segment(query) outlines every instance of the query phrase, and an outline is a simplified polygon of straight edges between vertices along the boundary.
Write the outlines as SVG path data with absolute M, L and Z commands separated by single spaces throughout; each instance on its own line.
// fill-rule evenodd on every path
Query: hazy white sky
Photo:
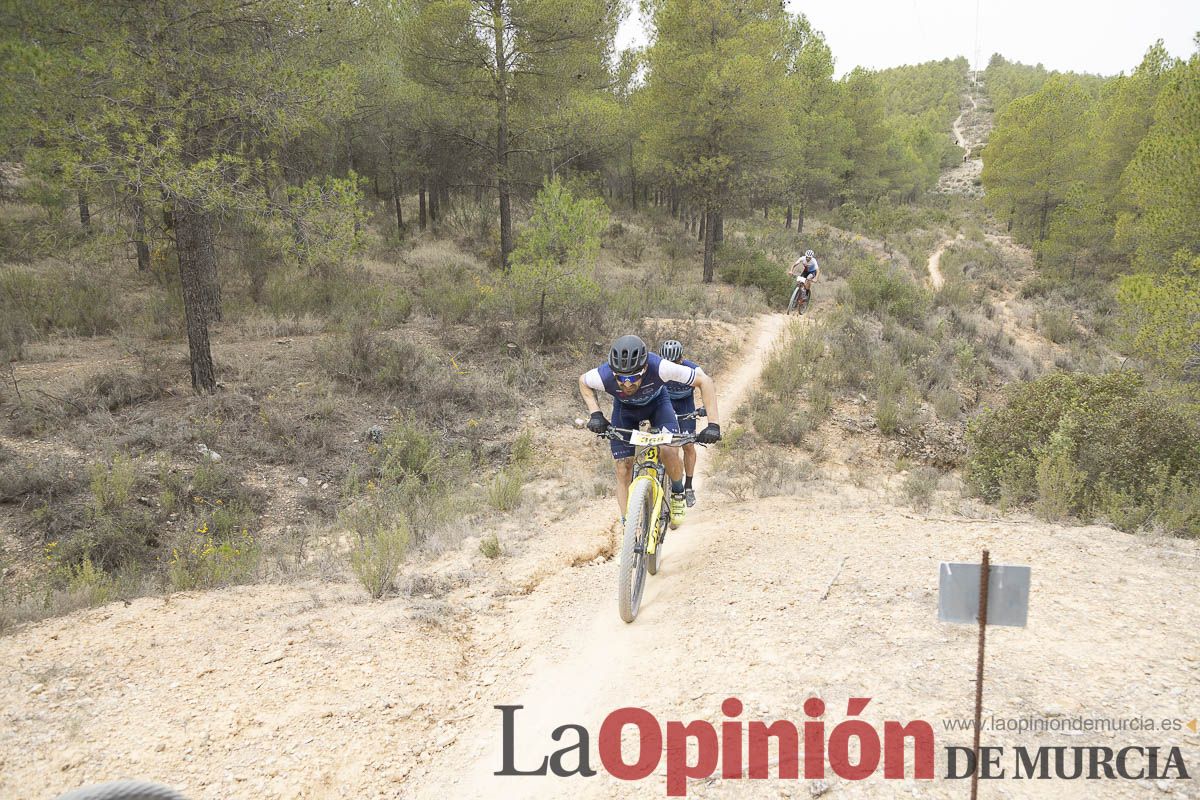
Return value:
M 1200 0 L 978 0 L 978 47 L 981 70 L 994 51 L 1009 59 L 1054 69 L 1109 74 L 1133 70 L 1150 44 L 1161 37 L 1171 54 L 1187 58 L 1194 50 L 1191 37 L 1200 30 Z M 824 33 L 836 59 L 838 76 L 859 65 L 878 68 L 963 55 L 974 62 L 976 46 L 976 0 L 786 0 L 789 10 L 806 14 L 814 26 Z M 644 43 L 647 37 L 635 11 L 623 24 L 618 34 L 618 47 Z

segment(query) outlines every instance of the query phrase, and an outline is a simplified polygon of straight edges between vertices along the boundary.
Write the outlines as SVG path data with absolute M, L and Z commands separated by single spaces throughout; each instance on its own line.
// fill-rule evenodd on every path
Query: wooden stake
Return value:
M 989 574 L 990 568 L 989 553 L 985 548 L 982 554 L 982 558 L 980 574 L 979 609 L 978 613 L 979 627 L 976 674 L 974 732 L 973 743 L 974 765 L 971 782 L 971 800 L 977 800 L 978 790 L 978 778 L 981 767 L 980 760 L 980 734 L 982 711 L 982 697 L 987 616 Z

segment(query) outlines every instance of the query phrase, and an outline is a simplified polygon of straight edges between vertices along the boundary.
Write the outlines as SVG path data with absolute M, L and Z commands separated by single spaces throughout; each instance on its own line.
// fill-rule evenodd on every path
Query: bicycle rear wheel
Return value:
M 639 610 L 646 577 L 646 557 L 645 548 L 652 523 L 653 488 L 649 481 L 637 480 L 631 483 L 624 535 L 619 559 L 618 594 L 619 612 L 623 621 L 630 623 L 635 620 Z

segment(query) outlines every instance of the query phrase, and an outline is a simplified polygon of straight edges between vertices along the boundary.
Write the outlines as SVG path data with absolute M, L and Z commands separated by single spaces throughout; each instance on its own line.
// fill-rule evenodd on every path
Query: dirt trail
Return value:
M 945 250 L 953 243 L 964 239 L 963 233 L 958 233 L 955 237 L 947 239 L 940 243 L 933 253 L 930 255 L 927 266 L 930 282 L 934 289 L 940 289 L 944 282 L 942 274 L 940 270 L 940 259 Z
M 972 144 L 968 144 L 962 128 L 962 123 L 969 110 L 963 108 L 952 124 L 952 129 L 956 140 L 958 144 L 964 151 L 964 156 L 969 156 Z M 977 110 L 978 104 L 973 93 L 968 93 L 967 98 L 971 105 L 970 111 L 973 112 Z
M 963 159 L 961 163 L 946 171 L 938 179 L 937 192 L 980 197 L 982 191 L 978 184 L 983 165 L 980 156 L 970 157 L 976 148 L 986 142 L 991 126 L 991 114 L 980 110 L 978 97 L 979 87 L 972 85 L 963 97 L 969 105 L 963 104 L 959 116 L 952 122 L 952 134 L 956 143 L 963 151 Z

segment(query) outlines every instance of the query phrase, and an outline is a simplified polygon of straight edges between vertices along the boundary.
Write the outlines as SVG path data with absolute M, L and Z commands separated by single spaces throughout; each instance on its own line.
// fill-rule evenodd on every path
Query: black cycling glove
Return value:
M 592 412 L 586 426 L 589 431 L 598 434 L 602 434 L 608 431 L 612 427 L 601 411 Z
M 702 444 L 712 444 L 720 441 L 721 437 L 720 425 L 714 423 L 709 423 L 696 437 L 696 442 Z

